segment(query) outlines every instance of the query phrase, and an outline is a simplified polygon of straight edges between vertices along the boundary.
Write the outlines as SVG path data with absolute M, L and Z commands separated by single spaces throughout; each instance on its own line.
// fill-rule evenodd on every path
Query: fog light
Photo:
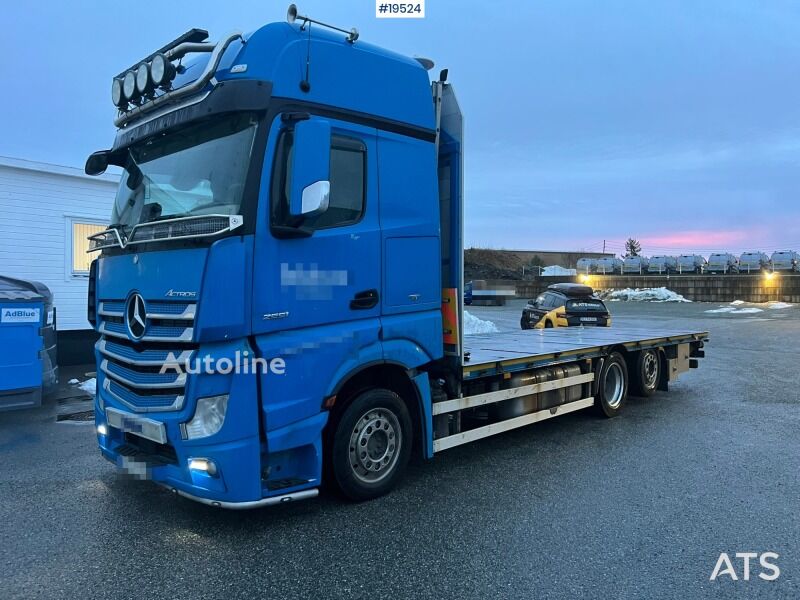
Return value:
M 143 96 L 149 93 L 152 89 L 152 82 L 150 76 L 148 63 L 141 63 L 137 68 L 135 75 L 135 84 L 138 94 Z
M 189 461 L 189 469 L 195 471 L 203 472 L 207 473 L 212 476 L 216 476 L 217 472 L 217 468 L 215 463 L 209 459 L 203 458 L 191 458 Z
M 175 76 L 176 70 L 173 64 L 167 59 L 165 55 L 158 53 L 152 60 L 150 67 L 150 78 L 154 86 L 161 87 L 169 85 L 169 84 Z
M 114 105 L 121 109 L 125 107 L 128 103 L 123 94 L 123 83 L 122 79 L 116 78 L 112 82 L 112 101 Z
M 97 434 L 99 435 L 106 436 L 108 433 L 108 429 L 106 425 L 105 424 L 101 424 L 97 426 Z
M 123 95 L 127 101 L 134 102 L 139 98 L 136 88 L 136 75 L 134 71 L 128 71 L 123 78 Z

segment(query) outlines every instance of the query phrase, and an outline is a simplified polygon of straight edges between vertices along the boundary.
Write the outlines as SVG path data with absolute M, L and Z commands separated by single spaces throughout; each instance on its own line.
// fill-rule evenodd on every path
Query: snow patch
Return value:
M 782 302 L 775 301 L 767 303 L 767 307 L 770 309 L 776 310 L 777 309 L 783 309 L 790 308 L 794 305 L 793 304 Z
M 496 325 L 492 322 L 487 320 L 483 320 L 477 317 L 465 310 L 463 313 L 463 319 L 464 335 L 472 335 L 498 332 Z
M 681 295 L 664 287 L 657 288 L 638 288 L 634 289 L 628 288 L 618 290 L 612 289 L 600 292 L 600 297 L 607 300 L 614 301 L 661 302 L 692 302 Z
M 734 300 L 726 306 L 723 305 L 716 309 L 705 310 L 706 313 L 750 314 L 763 312 L 765 308 L 772 310 L 780 310 L 790 308 L 795 305 L 783 302 L 773 301 L 765 303 L 749 303 L 742 300 Z M 752 306 L 741 308 L 736 308 L 748 304 Z
M 704 311 L 707 313 L 717 313 L 740 314 L 753 314 L 763 312 L 763 309 L 753 307 L 747 308 L 736 308 L 732 306 L 723 306 L 716 309 L 711 309 Z
M 73 385 L 77 384 L 78 388 L 92 396 L 96 395 L 96 378 L 90 378 L 85 381 L 81 382 L 76 379 L 72 379 L 67 382 Z

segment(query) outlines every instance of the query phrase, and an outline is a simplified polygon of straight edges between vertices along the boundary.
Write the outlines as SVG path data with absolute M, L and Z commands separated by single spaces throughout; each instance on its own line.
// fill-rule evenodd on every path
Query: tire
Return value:
M 658 351 L 653 349 L 640 351 L 636 357 L 635 362 L 632 366 L 633 370 L 631 385 L 631 391 L 632 395 L 645 398 L 651 396 L 656 392 L 661 376 L 661 369 L 662 365 Z
M 545 321 L 545 323 L 544 327 L 547 328 L 553 328 L 554 326 L 552 321 L 548 319 L 548 320 Z
M 346 408 L 338 421 L 333 438 L 331 453 L 332 472 L 338 487 L 345 496 L 357 502 L 379 497 L 391 491 L 402 478 L 409 460 L 412 444 L 412 424 L 407 407 L 398 395 L 389 390 L 377 388 L 363 392 Z
M 528 320 L 526 319 L 524 315 L 523 315 L 520 320 L 520 326 L 522 330 L 526 330 L 530 329 L 530 325 Z
M 609 418 L 617 416 L 622 410 L 627 399 L 628 391 L 628 371 L 626 363 L 622 355 L 614 351 L 605 361 L 600 374 L 597 397 L 596 395 L 594 407 L 599 415 Z

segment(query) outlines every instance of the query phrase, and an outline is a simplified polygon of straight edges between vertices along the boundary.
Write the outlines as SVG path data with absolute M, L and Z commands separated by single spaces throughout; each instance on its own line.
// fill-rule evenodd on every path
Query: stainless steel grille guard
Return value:
M 243 215 L 238 215 L 209 214 L 211 215 L 197 215 L 139 224 L 133 227 L 131 235 L 124 239 L 117 228 L 110 228 L 87 237 L 90 241 L 113 232 L 117 242 L 91 248 L 86 253 L 94 252 L 105 248 L 116 247 L 124 248 L 130 245 L 167 241 L 175 239 L 188 239 L 206 237 L 210 237 L 234 230 L 242 226 L 244 222 Z M 189 222 L 210 218 L 223 218 L 228 219 L 228 226 L 212 233 L 173 236 L 165 238 L 129 241 L 137 229 L 144 229 L 179 222 Z

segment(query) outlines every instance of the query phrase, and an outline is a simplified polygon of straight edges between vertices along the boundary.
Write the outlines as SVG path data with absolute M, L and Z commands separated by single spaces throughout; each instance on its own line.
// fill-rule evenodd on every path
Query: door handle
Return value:
M 379 296 L 377 289 L 371 289 L 356 293 L 352 300 L 350 302 L 350 309 L 355 310 L 361 310 L 373 308 L 378 304 Z

